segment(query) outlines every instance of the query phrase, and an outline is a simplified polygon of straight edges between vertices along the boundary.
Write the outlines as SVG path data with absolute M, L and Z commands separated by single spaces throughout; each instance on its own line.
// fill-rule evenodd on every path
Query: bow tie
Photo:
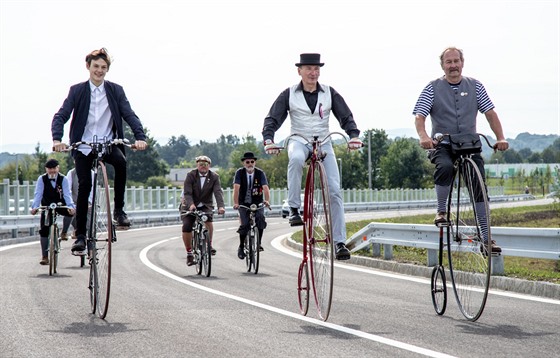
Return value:
M 55 179 L 51 179 L 49 180 L 55 182 L 57 180 Z

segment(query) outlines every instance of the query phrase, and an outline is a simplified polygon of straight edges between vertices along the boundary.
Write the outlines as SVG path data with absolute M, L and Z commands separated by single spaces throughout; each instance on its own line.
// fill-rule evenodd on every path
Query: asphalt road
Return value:
M 307 318 L 299 314 L 296 295 L 297 271 L 301 254 L 283 246 L 281 238 L 293 231 L 285 219 L 269 217 L 258 275 L 246 272 L 244 263 L 235 255 L 238 243 L 236 222 L 216 221 L 214 247 L 219 251 L 214 258 L 211 278 L 197 276 L 193 267 L 186 267 L 179 226 L 136 229 L 118 233 L 118 241 L 114 246 L 112 291 L 107 318 L 103 321 L 89 312 L 88 268 L 80 268 L 78 259 L 70 254 L 70 242 L 64 242 L 58 275 L 50 277 L 46 266 L 39 266 L 40 250 L 37 242 L 0 248 L 0 357 L 175 357 L 196 356 L 219 357 L 398 357 L 434 356 L 483 357 L 550 357 L 560 355 L 560 301 L 516 294 L 491 291 L 483 316 L 475 323 L 467 322 L 461 315 L 450 290 L 447 310 L 444 316 L 436 316 L 431 301 L 429 281 L 423 278 L 395 274 L 342 263 L 335 266 L 333 306 L 328 322 L 319 321 L 311 304 Z M 349 215 L 349 220 L 359 220 L 381 214 L 359 213 Z

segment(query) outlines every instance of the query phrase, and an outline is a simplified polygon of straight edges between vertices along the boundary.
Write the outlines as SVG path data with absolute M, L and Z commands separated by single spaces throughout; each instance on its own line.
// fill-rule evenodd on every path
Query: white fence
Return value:
M 342 194 L 344 203 L 358 204 L 400 202 L 423 202 L 436 200 L 434 189 L 386 189 L 382 190 L 372 189 L 343 189 Z M 125 211 L 172 209 L 178 208 L 182 189 L 178 187 L 127 187 L 125 197 Z M 9 179 L 4 179 L 0 184 L 0 215 L 27 215 L 34 196 L 35 182 L 11 183 Z M 288 192 L 286 188 L 280 189 L 271 189 L 271 206 L 282 205 L 283 200 L 287 198 Z M 233 188 L 223 188 L 226 207 L 232 207 Z M 504 191 L 503 187 L 488 187 L 489 196 L 504 196 Z

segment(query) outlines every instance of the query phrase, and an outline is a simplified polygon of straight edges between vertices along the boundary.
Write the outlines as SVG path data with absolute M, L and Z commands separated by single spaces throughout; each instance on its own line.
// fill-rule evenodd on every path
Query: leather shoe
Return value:
M 336 259 L 339 260 L 349 260 L 351 255 L 350 252 L 344 243 L 340 242 L 336 244 L 335 251 Z
M 72 246 L 71 250 L 72 252 L 77 251 L 84 251 L 86 248 L 86 239 L 85 235 L 80 235 L 82 234 L 78 235 L 76 240 Z
M 245 258 L 244 248 L 242 247 L 238 247 L 238 258 L 242 260 L 243 259 Z
M 301 217 L 297 208 L 290 208 L 290 213 L 289 222 L 291 226 L 299 226 L 303 225 L 303 221 Z
M 194 257 L 192 252 L 188 252 L 187 255 L 187 257 L 186 262 L 187 266 L 192 266 L 194 263 Z
M 47 265 L 49 264 L 49 260 L 48 257 L 42 257 L 41 261 L 40 262 L 41 265 Z
M 438 212 L 434 220 L 434 224 L 437 226 L 441 225 L 442 224 L 447 223 L 447 213 L 445 212 Z

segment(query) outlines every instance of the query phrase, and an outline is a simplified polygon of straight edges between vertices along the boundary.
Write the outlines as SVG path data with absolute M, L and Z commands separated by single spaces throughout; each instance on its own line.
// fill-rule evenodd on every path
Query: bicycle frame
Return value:
M 432 301 L 437 314 L 442 315 L 446 310 L 447 296 L 443 249 L 447 246 L 447 261 L 457 303 L 463 315 L 470 321 L 476 321 L 482 313 L 486 302 L 490 278 L 491 264 L 491 250 L 490 215 L 486 190 L 486 186 L 481 173 L 470 153 L 459 153 L 454 163 L 453 177 L 456 182 L 452 183 L 447 201 L 447 221 L 439 224 L 439 264 L 433 269 L 431 285 L 432 291 Z M 481 220 L 485 221 L 486 236 L 482 234 Z M 436 139 L 439 143 L 445 136 L 438 134 Z M 492 147 L 485 135 L 480 135 L 485 139 L 488 145 Z M 444 243 L 444 228 L 447 230 L 446 241 Z
M 45 206 L 40 206 L 38 209 L 45 212 L 44 217 L 43 226 L 49 227 L 48 241 L 49 255 L 49 275 L 51 276 L 57 272 L 58 258 L 58 254 L 60 251 L 60 245 L 59 230 L 57 221 L 58 217 L 57 209 L 71 209 L 67 206 L 64 206 L 59 203 L 52 203 Z
M 333 243 L 329 188 L 323 164 L 326 153 L 321 150 L 321 145 L 334 134 L 339 134 L 346 140 L 343 134 L 336 132 L 331 132 L 321 140 L 315 135 L 311 141 L 301 134 L 292 134 L 287 138 L 286 143 L 294 136 L 303 138 L 311 148 L 306 179 L 304 198 L 304 219 L 302 260 L 299 267 L 298 276 L 298 300 L 301 314 L 306 315 L 309 303 L 310 278 L 318 314 L 323 320 L 327 320 L 330 312 L 332 297 L 333 276 L 334 270 L 333 255 L 334 247 Z
M 209 214 L 198 210 L 194 211 L 184 212 L 180 215 L 191 215 L 195 217 L 195 220 L 193 224 L 192 237 L 192 248 L 194 252 L 194 262 L 196 266 L 196 271 L 198 275 L 201 275 L 204 270 L 205 276 L 209 277 L 211 273 L 211 249 L 209 233 L 205 223 L 208 219 Z
M 239 205 L 239 207 L 249 211 L 249 230 L 246 237 L 244 249 L 247 268 L 247 272 L 251 272 L 252 269 L 256 275 L 259 269 L 260 255 L 261 238 L 256 224 L 256 212 L 259 210 L 264 210 L 265 207 L 263 203 L 259 204 L 260 205 L 253 204 L 248 207 L 243 205 Z

